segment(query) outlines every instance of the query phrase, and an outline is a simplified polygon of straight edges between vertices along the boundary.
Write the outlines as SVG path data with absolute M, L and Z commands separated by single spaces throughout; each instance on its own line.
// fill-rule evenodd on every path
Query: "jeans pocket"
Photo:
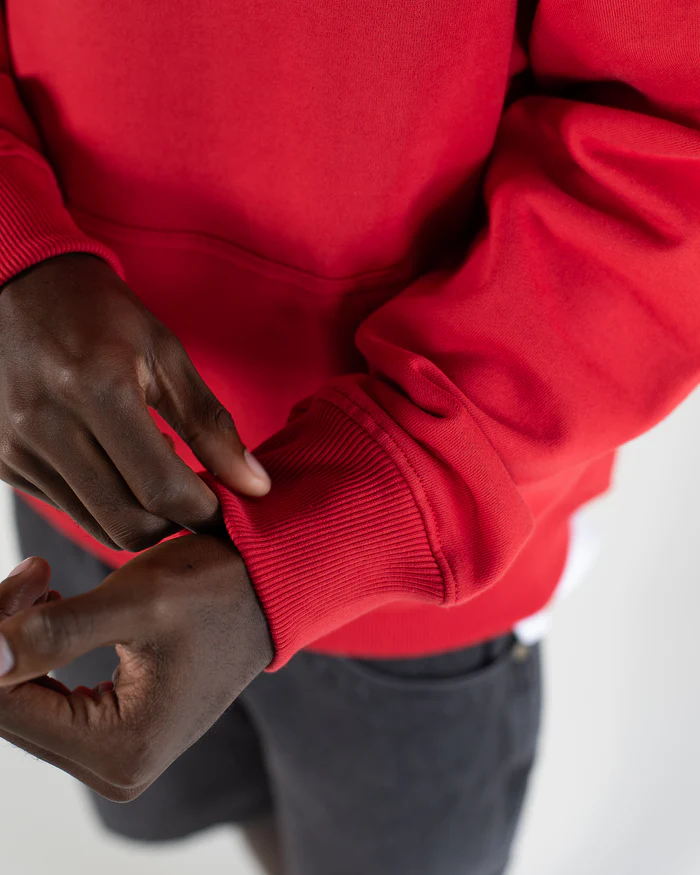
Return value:
M 493 682 L 511 666 L 527 658 L 527 653 L 511 634 L 486 642 L 456 651 L 413 659 L 343 659 L 343 666 L 350 674 L 381 691 L 382 688 L 396 692 L 417 693 L 435 695 L 445 692 L 457 692 Z

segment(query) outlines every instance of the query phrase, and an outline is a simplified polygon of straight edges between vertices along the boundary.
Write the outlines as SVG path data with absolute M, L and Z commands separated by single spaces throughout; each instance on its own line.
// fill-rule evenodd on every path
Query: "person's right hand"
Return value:
M 43 262 L 0 289 L 0 477 L 6 482 L 65 511 L 88 532 L 111 547 L 140 552 L 183 527 L 195 532 L 214 531 L 221 523 L 216 496 L 178 456 L 151 416 L 150 406 L 185 440 L 204 467 L 230 488 L 255 497 L 269 492 L 270 479 L 243 446 L 230 415 L 205 385 L 178 339 L 148 311 L 105 262 L 91 255 L 62 255 Z

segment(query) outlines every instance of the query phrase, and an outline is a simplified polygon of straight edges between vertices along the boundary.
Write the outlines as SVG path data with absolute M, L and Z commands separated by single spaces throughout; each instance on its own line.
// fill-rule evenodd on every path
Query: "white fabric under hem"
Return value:
M 559 581 L 551 599 L 545 608 L 519 622 L 514 629 L 515 634 L 520 642 L 527 646 L 531 646 L 544 638 L 550 628 L 552 608 L 561 598 L 570 594 L 584 579 L 599 556 L 603 540 L 601 531 L 591 518 L 585 506 L 570 518 L 570 540 L 566 563 Z

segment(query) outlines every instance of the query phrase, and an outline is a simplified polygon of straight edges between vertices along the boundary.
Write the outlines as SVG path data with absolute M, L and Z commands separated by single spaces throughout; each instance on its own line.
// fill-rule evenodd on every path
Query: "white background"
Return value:
M 700 759 L 697 754 L 700 732 L 700 692 L 696 681 L 699 649 L 697 616 L 700 609 L 700 489 L 700 394 L 696 393 L 666 423 L 625 449 L 617 471 L 615 490 L 593 513 L 607 528 L 601 559 L 582 587 L 557 609 L 547 649 L 548 700 L 540 763 L 536 774 L 512 875 L 694 875 L 700 872 Z M 122 875 L 126 871 L 146 875 L 252 875 L 255 871 L 233 830 L 221 829 L 189 842 L 154 848 L 128 845 L 100 833 L 73 780 L 0 742 L 0 870 L 7 875 Z M 0 495 L 0 571 L 8 570 L 18 560 L 4 491 Z

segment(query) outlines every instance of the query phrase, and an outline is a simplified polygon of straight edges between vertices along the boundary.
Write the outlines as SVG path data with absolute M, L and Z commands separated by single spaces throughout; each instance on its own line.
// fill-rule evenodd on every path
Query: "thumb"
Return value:
M 104 584 L 85 594 L 65 600 L 53 599 L 26 609 L 0 622 L 0 687 L 17 685 L 44 675 L 99 647 L 111 645 L 131 643 L 141 630 L 143 612 L 137 594 L 130 587 L 127 595 L 107 580 Z M 31 567 L 16 576 L 15 586 L 22 586 L 21 576 L 33 573 Z M 7 581 L 0 588 L 0 592 L 7 585 Z
M 180 356 L 180 361 L 164 368 L 162 357 L 158 369 L 159 397 L 155 409 L 186 443 L 203 466 L 224 485 L 234 491 L 255 497 L 268 494 L 271 484 L 270 477 L 257 459 L 245 448 L 231 416 L 204 382 L 184 350 L 178 343 L 176 354 Z

